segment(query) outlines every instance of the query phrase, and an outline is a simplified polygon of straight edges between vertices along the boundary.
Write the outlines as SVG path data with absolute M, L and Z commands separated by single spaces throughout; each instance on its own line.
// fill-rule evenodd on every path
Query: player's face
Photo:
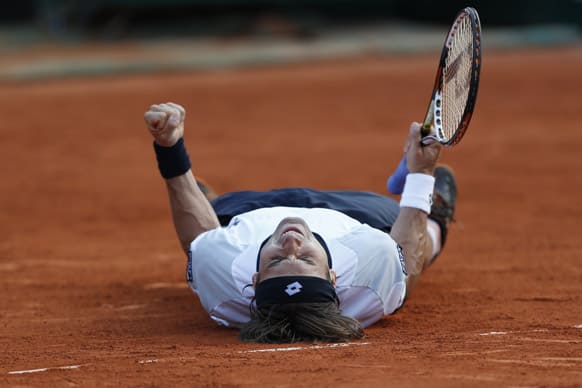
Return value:
M 276 228 L 273 234 L 263 247 L 259 257 L 260 262 L 258 275 L 261 280 L 281 276 L 301 275 L 306 276 L 316 276 L 328 279 L 331 278 L 334 284 L 336 275 L 329 269 L 326 252 L 314 235 L 304 220 L 300 218 L 290 217 L 282 220 Z

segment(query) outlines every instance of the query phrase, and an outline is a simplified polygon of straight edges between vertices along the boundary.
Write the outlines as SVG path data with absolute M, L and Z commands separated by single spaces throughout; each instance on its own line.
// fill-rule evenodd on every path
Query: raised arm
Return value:
M 174 225 L 183 250 L 187 252 L 190 244 L 199 234 L 220 226 L 216 215 L 212 207 L 198 186 L 190 167 L 190 161 L 183 142 L 184 124 L 186 112 L 182 106 L 174 103 L 154 104 L 146 111 L 144 118 L 148 129 L 154 138 L 154 146 L 161 174 L 165 179 L 169 197 Z
M 427 231 L 427 217 L 429 213 L 434 183 L 433 172 L 442 147 L 440 143 L 435 142 L 427 146 L 420 146 L 420 124 L 412 122 L 405 148 L 407 159 L 407 167 L 410 172 L 407 178 L 405 189 L 402 195 L 400 212 L 391 230 L 391 236 L 402 248 L 404 252 L 408 274 L 407 288 L 410 292 L 423 269 L 427 266 L 432 255 L 432 242 Z

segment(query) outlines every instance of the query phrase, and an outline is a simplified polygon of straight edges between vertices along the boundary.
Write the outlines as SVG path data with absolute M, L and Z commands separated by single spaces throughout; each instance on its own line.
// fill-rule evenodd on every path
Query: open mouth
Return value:
M 289 226 L 287 227 L 286 227 L 282 230 L 281 235 L 283 235 L 289 232 L 294 232 L 299 234 L 303 236 L 305 232 L 298 227 L 294 226 Z

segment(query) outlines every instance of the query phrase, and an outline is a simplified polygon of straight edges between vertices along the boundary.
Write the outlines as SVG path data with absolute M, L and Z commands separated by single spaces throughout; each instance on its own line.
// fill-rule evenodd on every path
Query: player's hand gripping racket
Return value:
M 467 129 L 475 106 L 479 81 L 481 65 L 481 30 L 480 21 L 476 10 L 468 6 L 458 13 L 446 37 L 437 72 L 433 91 L 425 119 L 421 129 L 422 144 L 427 145 L 436 140 L 446 146 L 453 146 L 459 143 Z M 389 191 L 394 194 L 401 194 L 403 190 L 406 176 L 408 172 L 405 156 L 394 173 L 388 180 L 387 185 Z

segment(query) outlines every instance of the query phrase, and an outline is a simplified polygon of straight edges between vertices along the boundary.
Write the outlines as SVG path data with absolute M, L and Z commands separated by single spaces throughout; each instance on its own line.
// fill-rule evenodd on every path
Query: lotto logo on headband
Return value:
M 297 281 L 294 282 L 289 284 L 288 284 L 285 290 L 286 293 L 290 296 L 292 296 L 296 294 L 301 292 L 301 289 L 304 287 Z
M 280 277 L 269 278 L 259 282 L 255 289 L 255 300 L 258 307 L 264 306 L 297 303 L 323 303 L 334 302 L 339 305 L 339 300 L 335 291 L 334 287 L 329 280 L 323 278 L 312 276 L 282 276 Z

